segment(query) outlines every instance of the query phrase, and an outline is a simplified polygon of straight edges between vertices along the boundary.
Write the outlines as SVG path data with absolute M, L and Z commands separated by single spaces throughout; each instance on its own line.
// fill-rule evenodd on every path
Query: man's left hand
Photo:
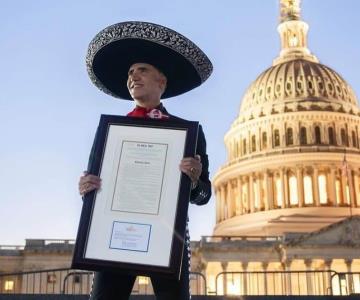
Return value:
M 202 172 L 202 166 L 201 159 L 200 155 L 195 155 L 195 157 L 187 157 L 182 159 L 180 165 L 180 170 L 188 176 L 190 177 L 191 181 L 196 185 Z

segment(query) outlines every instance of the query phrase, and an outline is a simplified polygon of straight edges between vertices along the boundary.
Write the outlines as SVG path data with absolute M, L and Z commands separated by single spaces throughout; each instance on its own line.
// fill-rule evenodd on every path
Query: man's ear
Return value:
M 167 83 L 167 79 L 162 73 L 159 79 L 159 84 L 161 88 L 163 91 L 164 92 L 166 88 Z

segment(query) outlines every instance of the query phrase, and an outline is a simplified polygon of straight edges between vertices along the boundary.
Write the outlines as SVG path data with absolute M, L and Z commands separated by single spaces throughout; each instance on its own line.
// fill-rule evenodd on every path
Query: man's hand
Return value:
M 80 177 L 78 188 L 79 186 L 79 192 L 81 196 L 84 196 L 85 194 L 101 187 L 101 181 L 100 177 L 93 175 L 89 174 L 85 171 L 83 175 L 83 176 Z
M 202 166 L 201 159 L 200 155 L 195 155 L 195 158 L 190 157 L 184 158 L 181 161 L 181 162 L 179 166 L 181 171 L 190 177 L 190 178 L 194 185 L 195 183 L 196 185 L 202 172 Z

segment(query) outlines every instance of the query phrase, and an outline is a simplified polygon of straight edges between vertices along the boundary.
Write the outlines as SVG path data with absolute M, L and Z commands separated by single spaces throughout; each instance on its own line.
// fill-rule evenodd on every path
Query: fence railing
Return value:
M 80 271 L 76 271 L 79 276 L 72 276 L 72 281 L 65 280 L 70 274 L 75 272 L 75 270 L 65 268 L 63 269 L 55 269 L 35 271 L 21 272 L 16 273 L 0 274 L 0 293 L 29 294 L 59 294 L 63 293 L 74 294 L 86 294 L 91 289 L 92 273 Z
M 294 296 L 313 295 L 332 295 L 331 277 L 337 272 L 331 271 L 269 271 L 265 272 L 221 272 L 216 276 L 215 295 L 250 295 L 254 296 L 267 295 L 290 295 Z
M 335 272 L 332 276 L 332 288 L 337 290 L 338 291 L 337 295 L 353 295 L 355 294 L 360 296 L 360 272 L 349 272 L 337 273 Z
M 64 268 L 62 269 L 55 269 L 23 272 L 3 274 L 0 273 L 0 294 L 70 294 L 74 295 L 89 294 L 91 290 L 93 278 L 93 272 L 91 272 Z M 207 289 L 205 276 L 203 274 L 196 272 L 190 272 L 190 284 L 193 295 L 205 295 Z M 145 295 L 153 295 L 153 290 L 150 278 L 141 276 L 138 276 L 133 287 L 132 294 Z
M 243 296 L 286 295 L 300 296 L 311 295 L 344 295 L 360 294 L 360 273 L 351 272 L 345 273 L 341 273 L 330 270 L 328 271 L 278 271 L 256 272 L 222 272 L 214 276 L 210 276 L 208 281 L 204 274 L 196 272 L 190 272 L 190 282 L 191 290 L 193 295 L 230 295 Z M 78 295 L 90 293 L 93 279 L 93 272 L 84 271 L 69 269 L 53 269 L 47 270 L 0 274 L 0 294 L 67 294 Z M 134 285 L 132 293 L 140 295 L 149 295 L 153 294 L 153 289 L 151 284 L 151 280 L 147 277 L 138 276 Z

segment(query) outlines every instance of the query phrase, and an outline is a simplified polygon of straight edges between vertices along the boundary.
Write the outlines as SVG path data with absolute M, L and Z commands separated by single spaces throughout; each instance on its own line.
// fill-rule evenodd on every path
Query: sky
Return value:
M 242 97 L 250 84 L 262 72 L 270 66 L 280 49 L 280 41 L 277 31 L 279 12 L 279 0 L 151 0 L 124 1 L 120 0 L 74 0 L 53 1 L 1 0 L 0 16 L 0 245 L 23 245 L 26 238 L 57 239 L 75 239 L 82 205 L 77 188 L 79 177 L 86 168 L 89 153 L 101 114 L 123 115 L 132 109 L 133 103 L 113 98 L 99 91 L 91 82 L 86 72 L 85 59 L 88 44 L 99 31 L 112 24 L 132 20 L 153 22 L 173 29 L 188 37 L 204 51 L 213 63 L 214 69 L 212 76 L 200 87 L 184 95 L 164 100 L 164 104 L 170 113 L 189 120 L 197 120 L 202 124 L 207 140 L 207 147 L 210 163 L 210 174 L 212 178 L 227 158 L 223 138 L 238 115 Z M 309 48 L 320 60 L 343 76 L 359 96 L 360 92 L 360 36 L 358 30 L 360 26 L 360 0 L 302 0 L 302 17 L 310 26 L 308 38 Z M 202 236 L 212 234 L 215 222 L 215 196 L 207 205 L 199 207 L 191 205 L 189 210 L 191 239 L 196 241 Z

